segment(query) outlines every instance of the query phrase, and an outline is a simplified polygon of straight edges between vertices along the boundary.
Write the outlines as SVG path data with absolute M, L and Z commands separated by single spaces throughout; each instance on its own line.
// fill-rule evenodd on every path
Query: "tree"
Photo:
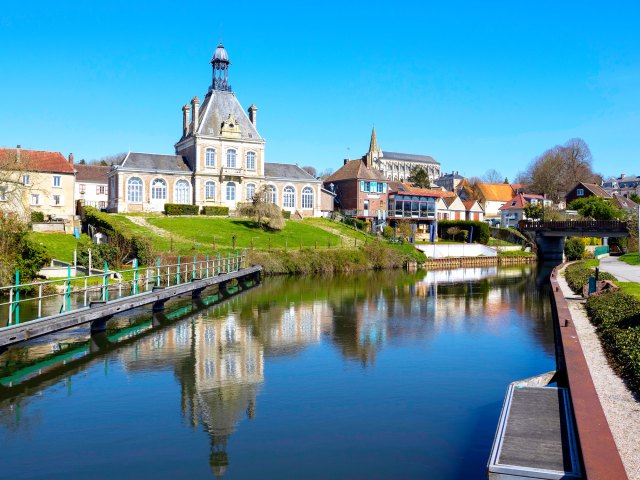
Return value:
M 410 174 L 407 179 L 408 182 L 412 183 L 415 187 L 420 188 L 430 188 L 430 181 L 428 173 L 424 168 L 416 166 L 412 168 Z
M 105 166 L 119 165 L 123 161 L 127 154 L 126 152 L 122 152 L 118 153 L 104 156 L 98 159 L 95 159 L 88 162 L 90 164 Z
M 637 204 L 640 204 L 640 195 L 639 195 L 635 193 L 631 193 L 628 198 Z
M 17 215 L 22 219 L 28 219 L 30 215 L 30 209 L 27 196 L 29 191 L 36 186 L 34 177 L 31 175 L 31 182 L 25 184 L 23 176 L 32 170 L 32 161 L 29 156 L 29 152 L 17 150 L 9 149 L 0 154 L 0 197 L 3 201 L 0 205 L 0 215 L 4 211 Z
M 305 166 L 301 168 L 315 178 L 317 177 L 317 171 L 315 167 L 311 166 Z
M 323 180 L 327 178 L 332 175 L 334 171 L 333 168 L 326 168 L 326 169 L 320 172 L 319 173 L 317 177 L 318 179 Z
M 544 210 L 542 204 L 537 204 L 527 203 L 524 208 L 524 212 L 526 217 L 530 219 L 539 219 L 543 217 Z
M 509 184 L 508 176 L 507 178 L 506 176 L 503 183 L 505 184 Z
M 590 196 L 588 197 L 580 198 L 571 202 L 568 207 L 572 210 L 577 210 L 580 215 L 586 218 L 591 218 L 597 220 L 611 220 L 621 218 L 624 216 L 624 212 L 611 203 L 609 200 L 594 196 Z
M 255 219 L 259 228 L 264 229 L 268 228 L 274 230 L 280 230 L 284 228 L 285 222 L 281 209 L 275 204 L 270 201 L 270 197 L 269 186 L 263 185 L 254 195 L 250 202 L 237 204 L 237 209 L 240 214 Z
M 14 216 L 0 212 L 0 247 L 0 284 L 7 285 L 14 282 L 15 269 L 20 269 L 22 283 L 27 282 L 34 278 L 39 270 L 50 260 L 43 246 L 28 239 L 29 228 L 27 224 Z
M 488 169 L 485 173 L 482 178 L 483 182 L 490 183 L 499 183 L 501 182 L 503 178 L 502 176 L 497 170 L 493 169 Z

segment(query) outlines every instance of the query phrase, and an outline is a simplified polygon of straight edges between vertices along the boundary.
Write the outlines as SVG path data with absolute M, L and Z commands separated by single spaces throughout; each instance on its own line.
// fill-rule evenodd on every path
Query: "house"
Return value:
M 551 206 L 553 202 L 541 195 L 524 193 L 520 193 L 513 197 L 511 201 L 506 203 L 500 208 L 501 220 L 501 226 L 506 227 L 517 227 L 519 220 L 525 220 L 528 218 L 525 213 L 525 207 L 529 204 L 547 207 Z
M 443 188 L 448 191 L 455 191 L 458 186 L 464 179 L 464 177 L 458 174 L 458 171 L 454 171 L 449 174 L 445 174 L 436 179 L 433 183 Z
M 435 240 L 436 230 L 435 226 L 438 216 L 437 202 L 441 199 L 442 192 L 438 190 L 417 188 L 406 185 L 403 188 L 389 193 L 389 206 L 388 217 L 390 226 L 394 226 L 401 221 L 408 221 L 412 226 L 415 238 Z
M 634 193 L 640 195 L 640 176 L 632 175 L 627 175 L 623 173 L 618 178 L 612 177 L 602 183 L 602 188 L 610 194 L 616 193 L 626 197 Z
M 58 152 L 22 149 L 19 144 L 15 149 L 0 149 L 0 209 L 16 213 L 26 219 L 32 211 L 43 212 L 45 218 L 71 220 L 75 216 L 74 195 L 75 172 L 73 162 L 73 154 L 69 154 L 68 159 Z
M 463 202 L 466 209 L 466 220 L 475 221 L 483 221 L 484 217 L 484 212 L 482 208 L 479 203 L 475 200 L 468 200 Z
M 612 196 L 613 203 L 619 208 L 626 211 L 627 213 L 636 212 L 638 208 L 638 204 L 628 198 L 618 194 L 614 193 Z
M 466 220 L 467 210 L 463 202 L 455 193 L 449 192 L 444 192 L 437 202 L 438 206 L 438 220 Z
M 336 209 L 346 216 L 356 218 L 370 222 L 374 226 L 383 224 L 385 219 L 388 206 L 388 181 L 380 171 L 369 167 L 363 159 L 350 160 L 344 159 L 344 165 L 330 176 L 324 180 L 324 188 L 335 193 Z
M 565 202 L 568 207 L 572 201 L 580 198 L 584 198 L 594 196 L 607 199 L 611 199 L 612 197 L 609 193 L 600 186 L 596 184 L 582 182 L 578 182 L 565 196 Z
M 83 206 L 89 206 L 100 209 L 106 209 L 108 205 L 108 174 L 110 170 L 110 166 L 75 164 L 74 168 L 76 172 L 75 187 L 75 197 L 76 201 L 80 201 Z
M 473 189 L 475 196 L 472 198 L 467 198 L 467 200 L 476 199 L 484 211 L 485 217 L 496 217 L 500 215 L 500 208 L 506 203 L 511 201 L 516 192 L 512 186 L 513 185 L 501 183 L 501 184 L 477 182 L 473 187 Z
M 197 96 L 182 107 L 182 131 L 180 139 L 174 146 L 175 154 L 161 154 L 129 152 L 121 163 L 112 167 L 108 175 L 109 212 L 163 211 L 165 203 L 228 207 L 231 212 L 235 211 L 238 203 L 251 200 L 256 192 L 264 186 L 270 201 L 298 217 L 321 216 L 321 182 L 296 165 L 265 162 L 266 142 L 257 129 L 257 107 L 252 104 L 245 112 L 232 89 L 229 78 L 230 62 L 226 49 L 219 43 L 212 58 L 212 82 L 201 104 Z

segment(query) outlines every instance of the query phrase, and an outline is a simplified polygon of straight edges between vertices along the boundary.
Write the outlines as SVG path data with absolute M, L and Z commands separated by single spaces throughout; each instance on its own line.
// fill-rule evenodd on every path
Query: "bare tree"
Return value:
M 275 204 L 271 202 L 270 197 L 269 186 L 263 185 L 254 195 L 250 202 L 237 204 L 237 210 L 241 215 L 253 218 L 256 220 L 259 228 L 267 227 L 273 230 L 280 230 L 284 228 L 285 222 L 281 209 Z
M 114 154 L 108 155 L 101 157 L 98 159 L 94 159 L 87 162 L 88 164 L 106 166 L 119 165 L 123 161 L 127 154 L 126 152 L 122 152 Z
M 9 213 L 12 213 L 22 218 L 26 217 L 30 210 L 27 201 L 27 193 L 33 186 L 33 182 L 27 180 L 31 162 L 28 152 L 21 151 L 18 149 L 7 149 L 0 152 L 0 201 L 1 199 L 0 208 Z
M 317 177 L 317 170 L 315 167 L 311 166 L 305 166 L 301 168 L 315 178 Z
M 484 174 L 482 178 L 483 181 L 487 183 L 502 183 L 502 182 L 504 178 L 497 170 L 493 169 L 488 169 Z
M 334 170 L 333 168 L 326 168 L 326 169 L 320 172 L 317 178 L 321 180 L 323 180 L 327 178 L 333 174 Z

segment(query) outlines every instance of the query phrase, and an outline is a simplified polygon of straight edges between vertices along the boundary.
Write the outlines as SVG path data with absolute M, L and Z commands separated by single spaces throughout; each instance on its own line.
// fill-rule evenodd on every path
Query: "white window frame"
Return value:
M 86 185 L 84 184 L 79 184 L 79 193 L 81 194 L 85 194 L 86 190 Z
M 576 195 L 579 196 L 584 196 L 584 189 L 582 188 L 576 190 Z
M 296 192 L 294 187 L 288 184 L 283 190 L 283 208 L 295 208 L 296 196 Z
M 59 194 L 53 194 L 51 197 L 51 205 L 54 206 L 63 206 L 64 202 L 63 197 L 63 195 Z M 57 196 L 57 200 L 56 202 L 56 198 Z
M 205 182 L 205 200 L 211 200 L 215 201 L 215 182 L 209 180 Z
M 8 200 L 7 195 L 8 187 L 3 185 L 4 186 L 0 186 L 0 201 L 5 202 Z
M 151 184 L 151 200 L 165 200 L 166 202 L 167 196 L 167 182 L 162 178 L 155 178 Z
M 236 197 L 236 184 L 233 182 L 228 182 L 225 189 L 226 191 L 226 195 L 225 197 L 227 201 L 235 201 Z
M 31 185 L 30 176 L 31 175 L 26 174 L 24 175 L 22 175 L 22 183 L 24 186 L 28 186 Z
M 303 188 L 301 195 L 301 202 L 302 209 L 313 209 L 314 199 L 315 195 L 313 190 L 309 185 Z
M 184 204 L 188 205 L 192 203 L 191 200 L 191 187 L 188 181 L 180 179 L 175 182 L 174 187 L 174 202 L 177 204 Z M 186 184 L 186 190 L 184 187 Z
M 246 154 L 246 168 L 249 170 L 256 170 L 256 153 L 252 151 L 248 151 Z
M 143 197 L 144 183 L 141 178 L 137 177 L 132 177 L 127 180 L 127 203 L 143 203 Z
M 215 148 L 211 147 L 207 147 L 205 151 L 205 167 L 215 167 L 216 153 L 216 152 Z
M 231 149 L 227 149 L 226 156 L 226 166 L 229 168 L 236 168 L 237 162 L 237 150 L 230 148 Z
M 56 188 L 61 188 L 61 176 L 59 175 L 54 175 L 53 178 L 53 187 Z
M 267 199 L 266 197 L 267 202 L 270 202 L 274 204 L 277 204 L 277 190 L 275 186 L 273 185 L 269 185 L 268 184 L 266 193 L 267 195 Z
M 256 191 L 256 185 L 252 183 L 248 183 L 246 187 L 246 199 L 247 201 L 251 201 Z
M 40 200 L 40 194 L 38 193 L 32 193 L 30 196 L 30 205 L 37 206 L 41 205 Z M 34 199 L 35 197 L 35 201 L 34 203 Z

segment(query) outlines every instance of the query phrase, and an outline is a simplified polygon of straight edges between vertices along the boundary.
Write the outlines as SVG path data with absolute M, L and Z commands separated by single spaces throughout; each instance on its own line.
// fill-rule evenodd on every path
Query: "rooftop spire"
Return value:
M 370 142 L 369 153 L 377 153 L 379 150 L 375 128 L 374 126 L 372 129 L 371 139 Z
M 213 67 L 212 83 L 211 88 L 213 90 L 227 91 L 232 92 L 231 86 L 228 81 L 228 71 L 230 64 L 228 55 L 221 41 L 214 53 L 211 63 Z
M 376 136 L 375 127 L 373 127 L 371 136 L 370 145 L 368 153 L 364 157 L 365 163 L 367 167 L 372 167 L 376 168 L 376 164 L 383 155 L 378 145 Z

